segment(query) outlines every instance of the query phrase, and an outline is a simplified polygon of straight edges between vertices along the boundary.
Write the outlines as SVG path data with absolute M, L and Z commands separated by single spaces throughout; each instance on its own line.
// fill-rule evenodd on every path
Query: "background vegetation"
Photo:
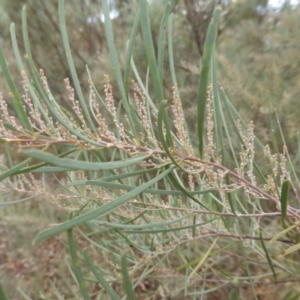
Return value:
M 129 258 L 128 266 L 137 297 L 141 299 L 203 299 L 275 299 L 298 299 L 299 291 L 294 282 L 300 279 L 296 276 L 298 252 L 283 263 L 277 261 L 275 255 L 290 245 L 271 246 L 266 242 L 272 262 L 267 260 L 261 241 L 254 243 L 253 239 L 244 249 L 239 242 L 226 239 L 220 241 L 212 256 L 201 266 L 201 258 L 211 254 L 214 237 L 180 243 L 186 235 L 175 231 L 166 236 L 150 233 L 137 237 L 118 228 L 113 230 L 105 222 L 111 223 L 137 224 L 174 220 L 184 216 L 180 213 L 163 212 L 150 218 L 131 213 L 129 205 L 125 214 L 119 211 L 97 225 L 102 235 L 91 240 L 95 233 L 88 225 L 73 233 L 79 249 L 87 248 L 95 264 L 99 265 L 106 279 L 118 294 L 123 295 L 122 282 L 124 274 L 118 253 L 124 248 Z M 298 36 L 300 8 L 287 3 L 276 9 L 268 6 L 268 1 L 241 1 L 218 1 L 223 9 L 220 21 L 217 42 L 218 83 L 224 88 L 229 99 L 247 123 L 253 120 L 256 136 L 274 152 L 282 152 L 282 147 L 285 143 L 297 167 L 299 142 L 297 138 L 298 125 L 300 85 L 299 68 L 300 56 Z M 87 202 L 44 194 L 29 201 L 12 206 L 1 206 L 1 239 L 0 256 L 2 283 L 11 299 L 34 299 L 64 299 L 79 299 L 78 290 L 72 265 L 67 246 L 73 239 L 58 235 L 37 246 L 32 247 L 32 240 L 51 223 L 59 223 L 65 220 L 69 211 L 78 212 Z M 2 47 L 13 78 L 21 91 L 22 79 L 11 45 L 9 26 L 11 22 L 15 23 L 16 37 L 21 53 L 25 53 L 20 13 L 25 3 L 32 54 L 37 68 L 45 71 L 50 89 L 57 102 L 68 111 L 72 110 L 73 104 L 66 100 L 69 96 L 63 81 L 68 77 L 73 87 L 74 81 L 65 57 L 65 50 L 62 43 L 56 1 L 1 1 L 0 27 Z M 217 1 L 186 1 L 170 1 L 170 10 L 173 14 L 173 33 L 174 61 L 178 88 L 193 146 L 198 147 L 196 126 L 199 71 L 199 57 L 203 56 L 205 36 Z M 84 96 L 88 99 L 90 91 L 87 64 L 95 87 L 103 95 L 103 86 L 108 83 L 104 75 L 108 73 L 116 105 L 121 101 L 122 95 L 115 77 L 108 49 L 101 1 L 66 1 L 65 13 L 72 55 Z M 139 5 L 138 1 L 114 1 L 110 5 L 115 45 L 118 55 L 121 72 L 125 71 L 127 44 Z M 159 41 L 161 21 L 167 1 L 150 1 L 148 9 L 155 54 L 159 53 Z M 148 82 L 148 61 L 145 57 L 142 28 L 138 28 L 133 48 L 134 61 L 143 82 Z M 167 49 L 163 63 L 163 93 L 166 99 L 173 99 L 173 80 L 169 71 L 169 54 Z M 11 166 L 25 158 L 13 147 L 9 150 L 7 144 L 0 143 L 1 163 Z M 267 218 L 262 222 L 263 234 L 272 237 L 282 230 L 280 218 Z M 109 297 L 99 286 L 88 271 L 83 268 L 84 275 L 88 280 L 88 289 L 93 297 Z M 253 230 L 257 220 L 245 220 L 226 223 L 229 228 L 240 226 L 240 234 L 246 235 Z M 57 184 L 70 179 L 58 172 L 55 178 L 46 177 L 53 193 L 64 194 L 63 187 Z M 24 194 L 17 192 L 0 195 L 3 203 L 31 196 L 24 190 Z M 9 88 L 2 77 L 0 89 L 5 99 L 9 99 Z M 257 161 L 265 172 L 269 167 L 264 157 L 258 156 Z M 150 80 L 148 89 L 151 98 L 155 98 L 153 84 Z M 186 282 L 192 272 L 198 276 L 195 282 Z M 8 101 L 8 110 L 13 116 L 14 110 L 13 102 Z M 239 151 L 240 142 L 233 140 L 231 147 Z M 226 161 L 227 167 L 234 166 L 234 156 Z M 294 242 L 298 241 L 297 233 L 286 238 Z M 213 222 L 213 215 L 208 218 L 202 218 L 201 222 Z M 134 85 L 130 85 L 129 93 L 138 93 Z M 262 208 L 268 211 L 275 211 L 271 204 Z M 108 126 L 113 126 L 113 122 L 107 113 Z M 162 198 L 156 205 L 161 205 L 168 200 Z M 294 177 L 298 175 L 297 168 L 293 167 Z M 104 156 L 109 159 L 110 151 L 104 152 Z M 154 249 L 162 243 L 167 243 L 160 249 Z M 234 131 L 234 125 L 229 125 L 229 131 Z M 149 173 L 148 181 L 156 174 Z M 284 133 L 285 141 L 281 137 L 281 128 Z M 179 226 L 192 226 L 184 222 Z M 136 78 L 132 71 L 129 78 Z M 234 298 L 239 291 L 241 298 Z M 7 151 L 13 151 L 8 159 Z M 91 204 L 93 210 L 99 204 Z M 225 148 L 231 145 L 225 141 Z M 68 150 L 61 147 L 59 152 Z M 272 269 L 275 260 L 278 264 Z M 140 222 L 134 223 L 135 217 Z

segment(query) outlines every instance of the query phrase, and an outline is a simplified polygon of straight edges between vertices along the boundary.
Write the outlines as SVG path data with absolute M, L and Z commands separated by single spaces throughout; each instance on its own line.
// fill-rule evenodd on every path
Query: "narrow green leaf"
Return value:
M 195 230 L 197 225 L 196 222 L 197 216 L 195 213 L 193 217 L 193 221 L 192 234 L 193 238 L 195 238 L 195 236 L 196 230 Z
M 102 0 L 102 4 L 103 12 L 105 19 L 105 23 L 104 21 L 105 27 L 106 37 L 111 61 L 116 79 L 121 95 L 128 117 L 131 129 L 136 137 L 137 135 L 135 132 L 135 126 L 133 116 L 133 110 L 131 105 L 128 100 L 127 94 L 125 88 L 128 88 L 127 86 L 125 87 L 124 86 L 122 78 L 121 70 L 116 49 L 114 45 L 114 37 L 111 19 L 110 18 L 110 13 L 108 4 L 108 0 Z M 132 38 L 131 42 L 133 43 L 134 38 L 135 34 L 134 31 L 138 29 L 136 29 L 137 24 L 134 22 L 134 26 L 131 38 Z M 126 75 L 128 81 L 128 72 Z M 129 54 L 131 58 L 131 54 Z M 128 49 L 131 50 L 133 49 Z
M 137 176 L 149 173 L 152 171 L 157 171 L 157 169 L 156 168 L 152 168 L 150 169 L 143 169 L 138 171 L 130 172 L 123 174 L 119 174 L 103 178 L 102 181 L 104 181 L 108 182 L 117 180 L 126 178 L 131 177 Z
M 5 172 L 1 173 L 0 176 L 0 182 L 6 178 L 10 176 L 16 175 L 20 173 L 18 172 L 29 163 L 30 163 L 31 159 L 32 158 L 30 158 L 26 160 L 13 167 Z
M 95 265 L 92 260 L 89 256 L 86 249 L 84 249 L 82 253 L 85 260 L 85 261 L 89 267 L 100 284 L 110 296 L 113 300 L 121 300 L 120 296 L 114 291 L 102 275 L 98 268 Z
M 149 234 L 149 233 L 153 234 L 160 233 L 173 232 L 175 233 L 182 230 L 190 229 L 194 230 L 197 227 L 203 226 L 203 225 L 214 221 L 218 218 L 214 218 L 205 222 L 197 224 L 196 223 L 192 225 L 178 227 L 172 228 L 162 229 L 158 229 L 148 230 L 150 229 L 144 230 L 129 230 L 125 229 L 123 232 L 127 234 L 131 233 L 138 234 Z
M 35 170 L 32 170 L 33 173 L 52 173 L 63 172 L 74 171 L 74 168 L 60 167 L 41 167 Z M 43 163 L 39 165 L 44 165 L 48 163 Z
M 82 273 L 80 266 L 80 265 L 77 254 L 77 247 L 74 240 L 72 232 L 72 229 L 71 229 L 67 231 L 68 240 L 70 253 L 72 261 L 72 266 L 73 264 L 74 271 L 79 288 L 82 296 L 84 300 L 89 300 L 91 299 L 87 290 Z
M 85 116 L 92 131 L 97 132 L 97 130 L 93 122 L 90 114 L 88 110 L 80 84 L 75 67 L 70 47 L 67 30 L 66 25 L 65 17 L 64 4 L 64 0 L 59 0 L 59 20 L 62 39 L 65 51 L 68 64 L 74 84 L 76 92 L 78 96 L 84 115 Z
M 49 167 L 42 168 L 48 163 L 39 163 L 41 164 L 32 165 L 28 167 L 23 168 L 17 172 L 19 173 L 17 174 L 30 173 L 28 172 L 43 173 L 47 173 L 52 172 L 50 173 L 59 172 L 63 172 L 72 170 L 74 169 L 67 168 Z M 58 157 L 63 157 L 76 151 L 78 150 L 76 149 L 72 149 L 70 150 L 65 152 L 58 155 Z
M 296 251 L 300 249 L 300 243 L 296 243 L 298 244 L 292 246 L 289 248 L 285 250 L 279 255 L 278 256 L 279 259 Z
M 157 62 L 158 70 L 161 82 L 163 82 L 163 78 L 164 60 L 165 40 L 165 33 L 167 25 L 168 19 L 170 12 L 171 7 L 171 3 L 168 3 L 165 8 L 163 16 L 161 20 L 160 28 L 159 32 L 158 45 L 158 53 Z
M 125 67 L 124 74 L 124 85 L 126 92 L 126 97 L 128 98 L 130 83 L 129 75 L 130 73 L 130 67 L 132 56 L 133 47 L 136 34 L 138 30 L 139 21 L 140 19 L 140 11 L 138 11 L 135 18 L 133 26 L 131 32 L 130 38 L 127 44 L 127 51 Z
M 23 105 L 21 97 L 14 82 L 12 78 L 6 62 L 6 60 L 3 51 L 1 43 L 0 45 L 0 65 L 4 76 L 9 86 L 11 92 L 13 96 L 12 98 L 12 102 L 14 107 L 14 111 L 16 112 L 19 119 L 20 120 L 23 127 L 31 131 L 32 131 L 32 128 L 28 119 L 28 117 L 24 108 Z
M 226 166 L 226 161 L 224 145 L 223 137 L 222 122 L 222 109 L 220 101 L 218 84 L 217 83 L 217 64 L 215 51 L 213 49 L 213 53 L 211 59 L 211 70 L 212 68 L 211 74 L 212 90 L 213 100 L 214 120 L 214 124 L 215 130 L 214 135 L 216 146 L 216 151 L 218 156 L 221 157 L 223 166 Z
M 58 290 L 55 284 L 51 279 L 50 282 L 51 288 L 52 288 L 54 293 L 57 298 L 57 300 L 65 300 L 65 298 L 63 294 Z
M 229 296 L 229 300 L 239 300 L 239 288 L 238 281 L 234 282 L 233 283 L 234 287 L 232 291 L 231 291 Z
M 178 84 L 176 76 L 175 66 L 174 62 L 173 47 L 173 24 L 174 14 L 170 14 L 168 21 L 168 54 L 170 74 L 172 79 L 172 83 L 174 87 Z M 186 133 L 187 133 L 189 140 L 190 141 L 191 141 L 189 133 L 188 128 L 186 121 L 188 120 L 184 119 Z M 176 91 L 176 96 L 180 98 L 180 95 L 178 89 Z
M 231 124 L 238 138 L 240 143 L 244 146 L 244 142 L 240 132 L 236 124 L 236 120 L 233 115 L 231 108 L 230 110 L 229 100 L 226 95 L 224 89 L 221 88 L 220 90 L 222 98 L 228 113 Z M 247 126 L 246 123 L 245 126 Z M 239 118 L 238 120 L 240 120 Z
M 27 295 L 25 293 L 19 286 L 17 289 L 20 294 L 21 294 L 24 299 L 25 300 L 34 300 L 31 298 Z
M 37 196 L 35 195 L 28 197 L 13 201 L 10 201 L 0 202 L 0 207 L 6 206 L 19 204 L 20 203 L 25 202 L 34 198 L 35 197 Z
M 236 212 L 235 205 L 231 196 L 231 193 L 227 192 L 229 193 L 226 193 L 226 194 L 228 201 L 229 204 L 231 209 L 232 213 L 236 215 Z M 225 176 L 226 184 L 229 186 L 230 183 L 229 174 L 226 174 Z
M 287 211 L 288 201 L 288 194 L 290 186 L 290 183 L 288 179 L 287 179 L 283 181 L 281 189 L 280 204 L 281 202 L 281 218 L 283 226 L 284 226 L 285 222 L 286 215 Z
M 217 7 L 214 11 L 213 15 L 212 20 L 209 26 L 205 41 L 200 74 L 199 81 L 197 100 L 197 109 L 198 113 L 197 118 L 197 122 L 199 145 L 199 150 L 200 156 L 202 159 L 204 147 L 204 134 L 205 114 L 207 95 L 207 91 L 209 83 L 209 77 L 211 65 L 211 59 L 214 51 L 218 29 L 218 24 L 221 13 L 221 8 Z
M 280 121 L 277 110 L 276 108 L 275 110 L 277 122 L 278 127 L 283 144 L 285 147 L 286 154 L 289 164 L 289 169 L 294 176 L 295 181 L 297 182 L 298 186 L 300 186 L 300 182 L 298 174 L 296 173 L 295 166 L 297 165 L 293 164 L 289 151 L 289 148 L 287 144 L 283 133 L 281 123 L 280 125 Z
M 172 13 L 169 17 L 168 24 L 168 45 L 169 63 L 170 72 L 171 76 L 173 85 L 177 84 L 176 74 L 175 69 L 174 61 L 173 48 L 173 36 L 172 38 L 173 32 L 173 22 L 174 16 Z
M 142 224 L 138 225 L 130 224 L 118 224 L 110 222 L 100 221 L 95 221 L 94 223 L 98 224 L 97 225 L 110 227 L 114 228 L 125 229 L 133 229 L 137 230 L 146 229 L 157 227 L 162 227 L 172 225 L 172 224 L 180 222 L 189 217 L 190 216 L 184 216 L 182 217 L 171 221 L 161 222 L 157 222 Z
M 93 185 L 105 187 L 130 191 L 134 189 L 136 187 L 134 186 L 133 186 L 122 184 L 107 182 L 106 178 L 103 180 L 99 180 L 93 181 L 95 180 L 81 181 L 75 181 L 68 184 L 70 186 L 89 185 Z M 180 191 L 169 190 L 163 189 L 151 189 L 149 188 L 144 191 L 144 193 L 149 193 L 155 195 L 179 195 L 177 196 L 184 194 Z M 192 195 L 196 195 L 210 193 L 214 190 L 210 189 L 208 190 L 198 191 L 188 192 Z M 117 177 L 120 178 L 120 176 Z
M 247 273 L 248 277 L 249 282 L 250 280 L 251 287 L 253 294 L 255 300 L 258 300 L 255 287 L 254 284 L 253 279 L 250 272 L 247 259 L 246 258 L 246 251 L 245 247 L 246 248 L 242 241 L 240 242 L 243 253 L 243 260 L 244 266 L 246 266 Z
M 63 159 L 51 154 L 38 150 L 27 150 L 22 152 L 23 154 L 33 158 L 41 160 L 50 164 L 65 168 L 69 168 L 71 170 L 83 170 L 92 171 L 107 170 L 111 170 L 130 166 L 144 160 L 150 156 L 145 156 L 134 158 L 130 158 L 123 161 L 110 162 L 100 163 L 86 162 L 82 161 L 78 161 L 74 159 L 63 158 Z
M 140 12 L 141 10 L 140 18 L 143 40 L 147 58 L 150 74 L 151 80 L 156 98 L 159 104 L 163 101 L 164 98 L 162 80 L 161 82 L 159 71 L 156 62 L 155 54 L 151 32 L 149 17 L 147 8 L 148 4 L 147 0 L 140 0 Z M 169 124 L 167 119 L 167 115 L 164 115 L 164 120 L 167 132 L 170 132 Z M 168 147 L 172 147 L 172 139 L 170 139 L 168 133 L 167 140 Z
M 123 287 L 126 293 L 127 297 L 128 300 L 136 300 L 136 298 L 131 281 L 128 271 L 126 256 L 124 255 L 122 255 L 121 260 L 121 268 L 123 283 Z
M 213 242 L 207 251 L 201 259 L 198 264 L 191 273 L 188 278 L 190 280 L 196 273 L 203 264 L 206 261 L 214 247 L 219 238 L 218 236 Z
M 15 25 L 13 22 L 10 27 L 10 31 L 12 44 L 14 53 L 15 56 L 18 64 L 18 66 L 21 72 L 26 70 L 25 69 L 24 64 L 23 64 L 19 50 L 19 48 L 17 42 L 15 31 Z
M 149 19 L 147 6 L 149 2 L 146 0 L 139 0 L 140 6 L 140 19 L 142 31 L 144 45 L 145 49 L 151 77 L 154 90 L 158 104 L 164 99 L 163 93 L 163 89 L 162 84 L 158 70 L 156 62 L 154 47 L 151 32 L 150 23 Z
M 166 115 L 165 110 L 167 106 L 170 103 L 166 100 L 164 100 L 160 103 L 158 115 L 158 120 L 157 124 L 158 128 L 158 133 L 159 139 L 165 151 L 168 156 L 176 166 L 184 171 L 182 168 L 174 158 L 170 150 L 170 146 L 169 146 L 172 140 L 172 137 L 170 129 L 167 125 L 165 119 L 166 121 Z M 166 132 L 166 137 L 165 139 L 164 132 Z M 170 141 L 169 143 L 166 141 Z
M 0 282 L 0 299 L 3 300 L 9 300 L 8 296 L 6 294 L 2 285 L 1 280 Z
M 149 105 L 150 106 L 152 111 L 156 114 L 157 114 L 158 110 L 155 103 L 152 100 L 146 87 L 141 78 L 137 69 L 133 57 L 131 60 L 131 67 L 136 78 L 138 84 L 145 96 L 147 101 L 147 105 Z
M 220 105 L 222 108 L 220 111 L 220 113 L 222 120 L 224 130 L 225 134 L 222 139 L 227 141 L 229 145 L 227 146 L 230 146 L 225 148 L 229 149 L 226 151 L 231 159 L 235 164 L 236 167 L 240 166 L 239 165 L 237 157 L 237 153 L 235 152 L 233 144 L 234 140 L 234 139 L 231 138 L 230 133 L 231 132 L 230 128 L 228 128 L 227 120 L 225 118 L 224 114 L 224 110 L 221 104 L 221 99 L 224 103 L 224 94 L 221 92 L 224 90 L 220 89 L 219 90 L 219 99 Z
M 79 216 L 60 224 L 53 228 L 44 231 L 40 233 L 38 237 L 34 243 L 39 243 L 48 239 L 53 236 L 92 220 L 97 218 L 107 213 L 116 209 L 120 206 L 141 193 L 147 188 L 154 184 L 169 174 L 173 170 L 175 166 L 170 166 L 169 168 L 153 179 L 139 186 L 133 190 L 126 194 L 110 202 L 103 205 L 98 208 Z
M 15 132 L 21 132 L 19 131 L 12 125 L 6 122 L 4 124 L 5 128 Z M 7 140 L 0 138 L 0 142 L 1 141 L 5 142 Z
M 260 232 L 260 239 L 262 246 L 263 250 L 264 250 L 268 263 L 273 273 L 275 280 L 277 280 L 276 273 L 273 266 L 272 262 L 267 249 L 264 242 L 261 230 Z
M 270 244 L 274 243 L 276 241 L 283 236 L 293 229 L 296 228 L 296 225 L 291 225 L 291 226 L 285 229 L 277 234 L 270 240 Z

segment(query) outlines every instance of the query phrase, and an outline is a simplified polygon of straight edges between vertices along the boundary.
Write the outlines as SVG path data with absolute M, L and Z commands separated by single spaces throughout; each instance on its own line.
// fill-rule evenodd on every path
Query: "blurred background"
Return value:
M 174 18 L 173 31 L 174 58 L 179 90 L 191 132 L 194 132 L 196 113 L 195 105 L 200 61 L 207 29 L 215 5 L 221 5 L 223 9 L 217 44 L 218 78 L 220 86 L 224 87 L 229 98 L 246 121 L 254 120 L 255 134 L 266 144 L 276 140 L 280 149 L 282 144 L 275 115 L 276 109 L 291 154 L 295 156 L 298 147 L 297 134 L 299 128 L 300 102 L 300 8 L 299 1 L 251 0 L 172 0 L 171 4 Z M 61 284 L 56 266 L 65 259 L 64 247 L 56 240 L 51 240 L 37 248 L 32 248 L 31 242 L 38 232 L 50 223 L 64 220 L 66 213 L 58 210 L 56 206 L 40 199 L 25 204 L 3 209 L 1 213 L 0 242 L 0 272 L 13 299 L 18 299 L 18 294 L 14 294 L 15 286 L 20 286 L 29 293 L 41 286 L 46 294 L 52 283 Z M 51 91 L 63 106 L 69 108 L 63 79 L 70 77 L 60 34 L 56 0 L 41 1 L 37 0 L 0 0 L 0 38 L 12 75 L 19 87 L 22 87 L 22 80 L 13 54 L 9 28 L 11 23 L 15 23 L 19 47 L 24 54 L 21 27 L 21 10 L 26 4 L 29 33 L 34 59 L 38 68 L 42 68 L 47 76 Z M 104 74 L 110 75 L 116 101 L 120 98 L 114 78 L 107 47 L 100 0 L 67 0 L 66 5 L 66 16 L 69 38 L 79 78 L 84 92 L 88 95 L 89 87 L 86 66 L 88 66 L 95 85 L 99 91 L 103 91 Z M 110 6 L 115 38 L 115 43 L 119 56 L 121 67 L 125 64 L 126 46 L 138 7 L 138 0 L 110 0 Z M 161 19 L 166 0 L 149 0 L 149 11 L 154 44 L 156 48 Z M 141 32 L 138 31 L 134 47 L 134 59 L 140 74 L 146 79 L 147 67 Z M 169 71 L 168 54 L 166 49 L 165 54 L 164 90 L 165 97 L 170 99 L 172 92 L 172 82 Z M 5 99 L 9 99 L 9 89 L 0 70 L 0 89 Z M 4 155 L 3 144 L 0 148 L 0 155 Z M 47 299 L 41 296 L 35 299 Z

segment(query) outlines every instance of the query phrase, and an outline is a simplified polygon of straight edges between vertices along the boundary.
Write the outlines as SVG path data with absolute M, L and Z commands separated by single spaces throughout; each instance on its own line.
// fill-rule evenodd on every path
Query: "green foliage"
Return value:
M 67 232 L 69 245 L 70 253 L 71 258 L 77 283 L 81 294 L 84 300 L 89 300 L 91 299 L 84 280 L 77 253 L 77 249 L 73 236 L 72 229 L 69 229 Z
M 215 49 L 214 49 L 216 41 L 219 20 L 221 12 L 221 8 L 217 8 L 214 12 L 212 22 L 208 28 L 207 37 L 204 46 L 203 58 L 201 68 L 200 76 L 199 81 L 198 96 L 197 103 L 198 107 L 197 124 L 198 131 L 199 149 L 200 157 L 203 158 L 204 142 L 203 136 L 204 134 L 205 112 L 207 93 L 209 79 L 211 64 L 211 60 Z
M 283 181 L 281 189 L 281 193 L 280 202 L 281 206 L 282 220 L 282 224 L 286 223 L 285 222 L 287 206 L 288 206 L 288 194 L 290 187 L 290 185 L 289 180 L 284 180 L 286 181 Z
M 284 130 L 286 142 L 291 153 L 295 154 L 298 148 L 298 144 L 294 133 L 298 131 L 298 116 L 299 112 L 297 103 L 299 96 L 298 76 L 299 72 L 299 52 L 295 46 L 297 35 L 296 31 L 299 23 L 299 6 L 292 8 L 288 7 L 277 14 L 268 14 L 262 23 L 252 19 L 240 21 L 239 26 L 232 27 L 225 31 L 219 46 L 219 54 L 218 59 L 220 68 L 219 79 L 221 85 L 226 87 L 226 91 L 230 99 L 232 99 L 235 107 L 246 120 L 254 120 L 257 131 L 257 136 L 265 143 L 269 143 L 272 147 L 274 138 L 279 146 L 283 144 L 277 123 L 276 110 L 281 126 Z
M 257 298 L 258 288 L 265 279 L 275 285 L 278 278 L 284 278 L 285 282 L 298 280 L 299 260 L 299 179 L 296 171 L 297 157 L 293 160 L 283 136 L 284 151 L 274 153 L 255 136 L 253 121 L 247 124 L 218 84 L 215 52 L 219 19 L 224 17 L 220 8 L 215 9 L 206 36 L 200 74 L 195 80 L 200 82 L 197 94 L 197 118 L 191 121 L 199 128 L 194 141 L 185 116 L 173 48 L 174 40 L 172 35 L 174 14 L 170 14 L 172 3 L 166 3 L 159 24 L 158 42 L 153 35 L 148 1 L 139 0 L 140 10 L 136 13 L 127 47 L 124 73 L 120 64 L 121 56 L 118 52 L 108 2 L 102 1 L 106 39 L 116 84 L 112 85 L 108 76 L 104 76 L 104 98 L 98 90 L 88 69 L 88 86 L 84 89 L 70 42 L 65 16 L 70 12 L 63 0 L 59 0 L 59 20 L 63 50 L 65 54 L 64 65 L 68 65 L 70 79 L 64 79 L 65 90 L 59 97 L 51 91 L 43 71 L 39 71 L 31 49 L 25 7 L 22 14 L 22 30 L 25 58 L 20 53 L 20 41 L 12 25 L 11 32 L 14 53 L 22 79 L 22 93 L 13 81 L 4 52 L 0 50 L 0 63 L 13 97 L 13 110 L 18 119 L 13 116 L 6 101 L 1 97 L 0 141 L 7 146 L 7 158 L 1 162 L 0 187 L 11 201 L 1 203 L 1 208 L 11 204 L 18 193 L 16 202 L 27 201 L 30 196 L 42 197 L 55 203 L 63 203 L 65 208 L 71 211 L 69 219 L 41 232 L 34 243 L 42 243 L 62 233 L 67 235 L 70 258 L 67 262 L 69 273 L 62 276 L 72 295 L 66 295 L 52 284 L 58 299 L 80 295 L 85 299 L 110 297 L 114 299 L 177 298 L 196 299 L 219 299 Z M 149 71 L 145 78 L 136 66 L 134 47 L 140 29 L 142 37 L 144 61 Z M 20 150 L 22 162 L 12 155 L 8 148 Z M 69 111 L 61 106 L 61 99 L 68 101 Z M 290 227 L 281 231 L 280 219 Z M 195 154 L 193 144 L 199 144 L 199 156 Z M 171 83 L 169 94 L 165 92 L 164 85 Z M 170 61 L 167 69 L 164 63 L 167 53 Z M 118 90 L 118 100 L 114 96 L 114 85 Z M 73 281 L 79 290 L 74 291 Z M 166 39 L 169 49 L 165 51 Z M 262 165 L 261 159 L 269 162 Z M 275 142 L 271 148 L 276 149 Z
M 6 294 L 0 281 L 0 295 L 1 299 L 6 300 L 8 300 L 9 299 Z

